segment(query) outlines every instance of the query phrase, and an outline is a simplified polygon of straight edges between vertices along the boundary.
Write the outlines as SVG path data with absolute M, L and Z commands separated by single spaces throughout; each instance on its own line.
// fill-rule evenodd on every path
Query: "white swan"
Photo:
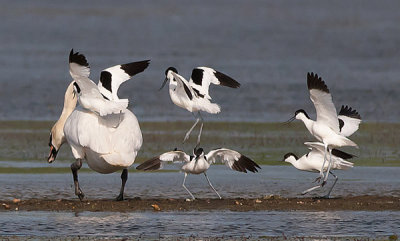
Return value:
M 138 121 L 135 115 L 123 106 L 127 106 L 127 100 L 119 100 L 116 94 L 120 84 L 131 77 L 147 68 L 149 61 L 136 62 L 112 67 L 102 71 L 98 88 L 89 78 L 89 66 L 84 55 L 72 51 L 69 58 L 71 75 L 74 80 L 70 83 L 65 94 L 64 107 L 61 116 L 51 130 L 49 146 L 50 146 L 49 163 L 54 161 L 61 146 L 66 140 L 69 144 L 76 160 L 71 166 L 75 187 L 75 193 L 81 200 L 85 197 L 79 185 L 77 172 L 82 165 L 82 161 L 86 160 L 90 168 L 99 173 L 112 173 L 119 170 L 123 170 L 121 175 L 122 183 L 120 193 L 116 200 L 123 200 L 124 189 L 128 174 L 128 169 L 133 163 L 142 144 L 142 135 Z M 77 98 L 81 106 L 76 107 Z

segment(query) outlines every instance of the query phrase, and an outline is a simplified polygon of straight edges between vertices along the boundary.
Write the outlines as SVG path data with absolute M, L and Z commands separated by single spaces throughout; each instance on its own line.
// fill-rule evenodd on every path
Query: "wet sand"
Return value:
M 240 198 L 236 199 L 197 199 L 193 201 L 189 201 L 184 199 L 142 199 L 138 198 L 128 199 L 120 202 L 111 200 L 87 200 L 81 201 L 74 199 L 60 199 L 56 200 L 42 199 L 17 200 L 9 201 L 0 201 L 1 204 L 0 211 L 71 211 L 78 212 L 82 211 L 101 212 L 111 211 L 116 212 L 147 211 L 219 211 L 223 210 L 236 211 L 292 211 L 296 210 L 311 211 L 336 211 L 340 210 L 355 211 L 383 211 L 387 210 L 400 211 L 400 198 L 384 196 L 366 196 L 343 197 L 327 199 L 319 198 L 283 198 L 279 196 L 270 196 L 254 199 L 244 199 Z

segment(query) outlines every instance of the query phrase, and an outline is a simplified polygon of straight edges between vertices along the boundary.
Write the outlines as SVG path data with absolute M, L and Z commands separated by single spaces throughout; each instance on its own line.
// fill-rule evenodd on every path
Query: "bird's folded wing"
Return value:
M 240 83 L 228 76 L 211 68 L 207 67 L 197 67 L 192 70 L 192 74 L 188 84 L 197 92 L 198 96 L 206 98 L 211 99 L 209 92 L 209 87 L 211 83 L 217 85 L 228 86 L 226 87 L 236 88 L 240 87 Z
M 193 97 L 195 94 L 193 90 L 190 86 L 186 80 L 177 74 L 173 72 L 172 73 L 172 74 L 174 78 L 177 82 L 177 91 L 184 90 L 185 93 L 178 93 L 181 94 L 186 94 L 189 99 L 192 100 L 193 100 Z
M 361 122 L 361 117 L 359 113 L 354 109 L 350 108 L 352 107 L 344 106 L 342 105 L 341 109 L 338 116 L 339 122 L 340 133 L 344 136 L 347 137 L 351 135 L 359 129 L 359 126 Z
M 310 98 L 315 106 L 317 117 L 317 122 L 323 123 L 328 126 L 339 135 L 339 123 L 335 106 L 334 106 L 331 95 L 324 81 L 316 74 L 312 73 L 307 73 L 307 83 L 310 94 Z
M 325 152 L 325 148 L 323 143 L 319 142 L 305 142 L 304 144 L 310 148 L 311 148 L 311 152 L 309 153 L 313 152 L 321 154 L 323 156 Z M 332 149 L 332 157 L 338 158 L 342 160 L 346 160 L 355 157 L 354 155 L 347 153 L 337 149 Z
M 146 61 L 141 61 L 118 65 L 105 69 L 101 72 L 100 79 L 98 85 L 99 90 L 102 95 L 109 100 L 116 101 L 120 101 L 117 94 L 119 86 L 124 82 L 128 80 L 137 74 L 144 71 L 149 65 L 149 60 L 144 60 Z
M 181 163 L 185 163 L 190 161 L 190 156 L 185 153 L 186 152 L 180 151 L 171 151 L 162 154 L 146 161 L 136 167 L 136 169 L 141 170 L 157 170 L 162 169 L 164 165 L 166 162 Z
M 207 161 L 211 164 L 212 163 L 220 162 L 223 163 L 230 168 L 237 171 L 242 172 L 247 172 L 247 170 L 253 172 L 258 172 L 257 168 L 260 168 L 258 164 L 257 164 L 249 158 L 233 150 L 228 149 L 224 148 L 221 148 L 210 151 L 206 156 Z

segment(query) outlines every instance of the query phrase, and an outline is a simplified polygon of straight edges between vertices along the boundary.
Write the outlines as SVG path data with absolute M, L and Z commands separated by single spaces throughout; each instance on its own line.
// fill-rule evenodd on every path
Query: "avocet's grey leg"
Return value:
M 204 172 L 204 174 L 208 182 L 208 183 L 210 186 L 218 196 L 220 200 L 221 199 L 222 199 L 218 192 L 216 190 L 212 185 L 207 175 L 206 176 L 206 172 Z
M 314 181 L 315 182 L 320 182 L 321 179 L 324 178 L 323 170 L 324 170 L 325 163 L 327 159 L 326 157 L 328 145 L 326 144 L 324 144 L 324 161 L 321 168 L 319 175 Z
M 323 185 L 325 184 L 328 178 L 329 173 L 331 173 L 330 171 L 332 163 L 332 147 L 330 150 L 329 148 L 330 158 L 327 171 L 326 170 L 326 174 L 324 180 L 322 184 Z
M 200 142 L 201 134 L 202 134 L 203 126 L 204 124 L 203 119 L 199 111 L 198 114 L 198 115 L 200 119 L 201 123 L 201 125 L 200 130 L 198 135 L 197 144 L 196 146 L 199 146 Z
M 338 180 L 338 178 L 334 173 L 330 171 L 329 173 L 335 178 L 335 180 L 327 195 L 324 196 L 324 198 L 329 198 L 332 190 L 333 190 L 333 189 L 335 185 Z
M 78 170 L 81 168 L 82 164 L 82 159 L 78 159 L 72 164 L 71 165 L 71 169 L 73 176 L 74 183 L 75 189 L 75 193 L 81 201 L 83 200 L 84 196 L 84 194 L 80 188 L 78 178 Z
M 306 190 L 301 193 L 303 195 L 304 195 L 314 190 L 322 187 L 322 185 L 318 185 L 316 186 L 315 186 Z
M 121 186 L 120 193 L 116 199 L 118 201 L 122 201 L 124 198 L 124 190 L 126 182 L 128 178 L 128 170 L 126 168 L 122 170 L 121 177 L 122 182 Z
M 197 118 L 193 113 L 193 115 L 196 119 L 195 123 L 194 124 L 189 130 L 186 134 L 184 138 L 183 143 L 185 143 L 188 139 L 190 135 L 190 134 L 196 126 L 200 120 L 200 118 Z
M 185 190 L 189 193 L 193 200 L 195 200 L 195 198 L 191 192 L 186 188 L 185 184 L 186 178 L 188 174 L 186 173 L 185 172 L 184 180 L 182 185 Z

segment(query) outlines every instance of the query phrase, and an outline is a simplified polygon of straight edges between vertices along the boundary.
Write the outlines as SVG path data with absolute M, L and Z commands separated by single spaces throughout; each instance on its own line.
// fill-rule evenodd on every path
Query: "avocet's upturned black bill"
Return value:
M 78 172 L 84 160 L 86 160 L 90 168 L 99 173 L 111 173 L 122 169 L 121 179 L 122 183 L 117 200 L 123 200 L 124 189 L 128 176 L 128 169 L 133 163 L 142 144 L 142 134 L 136 116 L 127 109 L 128 99 L 118 99 L 117 92 L 120 84 L 146 69 L 149 64 L 148 60 L 113 66 L 102 71 L 98 85 L 89 79 L 90 67 L 84 55 L 71 50 L 69 57 L 70 74 L 73 80 L 69 85 L 65 93 L 64 106 L 61 116 L 52 128 L 49 142 L 50 152 L 47 162 L 53 162 L 61 145 L 66 142 L 70 145 L 73 155 L 76 160 L 71 166 L 76 194 L 81 200 L 85 198 L 78 181 Z M 78 100 L 81 108 L 75 108 Z
M 203 119 L 200 113 L 202 111 L 212 114 L 216 114 L 220 112 L 220 108 L 218 104 L 211 102 L 211 97 L 209 94 L 209 88 L 210 84 L 225 86 L 233 88 L 237 88 L 241 85 L 236 80 L 226 75 L 211 68 L 205 67 L 198 67 L 193 69 L 191 77 L 189 81 L 179 75 L 177 69 L 173 67 L 169 67 L 165 72 L 166 77 L 160 89 L 162 89 L 169 80 L 169 91 L 172 102 L 176 105 L 189 111 L 195 115 L 196 121 L 194 124 L 186 134 L 183 143 L 188 139 L 190 134 L 200 120 L 201 121 L 201 125 L 197 141 L 197 147 L 200 143 L 200 140 L 203 127 Z
M 347 138 L 357 130 L 361 122 L 361 118 L 357 111 L 353 110 L 349 107 L 342 107 L 338 117 L 329 89 L 321 77 L 313 73 L 307 73 L 307 84 L 311 99 L 316 110 L 317 117 L 316 121 L 312 120 L 305 111 L 301 109 L 295 112 L 295 116 L 288 121 L 298 119 L 302 121 L 311 134 L 324 144 L 325 149 L 324 158 L 325 162 L 327 159 L 328 146 L 330 150 L 337 147 L 348 146 L 358 147 L 356 143 Z M 327 179 L 332 161 L 330 159 L 324 180 L 325 182 Z M 315 180 L 319 180 L 324 177 L 323 168 L 321 168 L 319 177 Z
M 303 171 L 313 172 L 326 171 L 328 170 L 328 166 L 324 162 L 324 154 L 325 150 L 324 148 L 324 144 L 319 142 L 308 142 L 304 143 L 311 151 L 299 158 L 293 153 L 287 153 L 284 157 L 283 161 L 290 163 L 296 168 Z M 346 170 L 352 168 L 354 164 L 346 160 L 356 157 L 355 156 L 333 148 L 332 152 L 332 163 L 331 170 Z M 328 172 L 334 176 L 335 180 L 332 186 L 324 197 L 325 198 L 329 198 L 332 190 L 337 182 L 338 178 L 332 171 Z M 309 192 L 322 187 L 325 185 L 326 181 L 321 184 L 316 186 L 308 189 L 301 193 L 304 195 Z
M 139 165 L 136 169 L 145 171 L 162 169 L 165 164 L 169 162 L 181 164 L 181 170 L 185 173 L 182 186 L 190 195 L 192 199 L 195 199 L 194 195 L 189 191 L 185 185 L 186 178 L 188 174 L 199 174 L 203 173 L 209 185 L 221 200 L 221 197 L 212 185 L 206 173 L 206 172 L 213 163 L 220 162 L 224 164 L 233 170 L 246 173 L 249 171 L 254 173 L 259 171 L 257 170 L 262 168 L 249 158 L 233 150 L 222 148 L 216 149 L 211 151 L 207 154 L 205 154 L 203 148 L 194 148 L 193 155 L 190 156 L 182 151 L 176 150 L 165 153 L 148 160 Z

